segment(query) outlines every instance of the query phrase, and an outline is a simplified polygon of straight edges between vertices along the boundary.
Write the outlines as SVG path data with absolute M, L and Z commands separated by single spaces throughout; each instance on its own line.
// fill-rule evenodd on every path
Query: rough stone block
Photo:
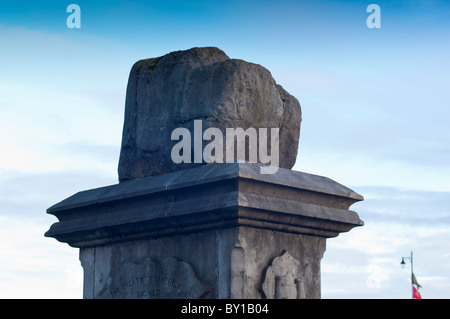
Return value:
M 277 84 L 269 71 L 260 65 L 236 59 L 231 59 L 218 48 L 208 47 L 173 52 L 161 57 L 142 60 L 135 63 L 131 70 L 127 88 L 122 143 L 118 170 L 120 182 L 195 167 L 206 163 L 195 163 L 193 144 L 191 163 L 174 163 L 171 157 L 171 151 L 176 142 L 171 140 L 173 130 L 180 127 L 187 128 L 194 137 L 194 120 L 201 120 L 203 130 L 212 127 L 220 129 L 225 137 L 227 128 L 257 129 L 262 128 L 275 128 L 279 128 L 279 167 L 291 169 L 296 162 L 301 120 L 301 109 L 298 100 Z M 222 162 L 227 162 L 225 147 Z M 249 161 L 247 153 L 242 159 Z M 272 150 L 268 142 L 268 154 Z M 208 143 L 202 141 L 202 148 Z M 250 149 L 247 141 L 245 147 Z M 239 159 L 236 153 L 234 160 Z M 259 157 L 256 162 L 261 162 Z

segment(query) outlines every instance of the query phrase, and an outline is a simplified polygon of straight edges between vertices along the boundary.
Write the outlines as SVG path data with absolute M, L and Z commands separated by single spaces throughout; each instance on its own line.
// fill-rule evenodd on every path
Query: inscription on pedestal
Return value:
M 149 299 L 159 299 L 178 298 L 176 299 L 191 298 L 195 299 L 205 297 L 211 289 L 209 285 L 202 281 L 197 275 L 195 270 L 189 263 L 172 257 L 157 259 L 153 259 L 147 258 L 143 263 L 126 262 L 122 264 L 119 278 L 115 280 L 114 276 L 108 277 L 108 285 L 109 289 L 103 289 L 98 297 L 103 298 Z

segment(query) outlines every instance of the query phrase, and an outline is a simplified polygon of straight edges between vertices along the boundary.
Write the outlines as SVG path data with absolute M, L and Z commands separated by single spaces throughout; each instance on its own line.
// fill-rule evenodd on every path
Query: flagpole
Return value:
M 411 298 L 414 299 L 414 291 L 413 274 L 413 251 L 411 251 L 411 260 L 410 258 L 411 262 L 411 287 L 412 291 Z
M 411 270 L 411 283 L 412 295 L 412 299 L 414 299 L 414 282 L 413 265 L 413 251 L 411 251 L 411 253 L 410 257 L 402 257 L 402 259 L 401 266 L 404 267 L 406 266 L 405 259 L 409 259 L 410 260 Z

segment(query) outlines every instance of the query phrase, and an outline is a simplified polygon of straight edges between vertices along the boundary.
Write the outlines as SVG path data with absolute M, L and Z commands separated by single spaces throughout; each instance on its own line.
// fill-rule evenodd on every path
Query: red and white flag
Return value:
M 419 289 L 421 286 L 417 281 L 414 274 L 412 272 L 412 294 L 413 292 L 412 298 L 415 299 L 422 299 L 422 298 L 419 292 Z

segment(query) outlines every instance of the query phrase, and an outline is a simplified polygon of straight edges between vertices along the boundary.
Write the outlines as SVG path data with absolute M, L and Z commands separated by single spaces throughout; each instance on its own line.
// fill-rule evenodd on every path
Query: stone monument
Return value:
M 80 259 L 84 272 L 83 298 L 177 298 L 182 299 L 207 298 L 212 299 L 285 298 L 289 299 L 320 298 L 320 265 L 327 239 L 363 224 L 356 213 L 348 209 L 352 204 L 363 199 L 358 193 L 328 178 L 291 170 L 296 160 L 300 129 L 301 113 L 299 101 L 275 82 L 269 71 L 259 65 L 230 58 L 218 48 L 194 48 L 189 50 L 173 52 L 161 57 L 138 61 L 131 69 L 127 90 L 118 184 L 79 192 L 46 210 L 58 219 L 45 234 L 80 250 Z

